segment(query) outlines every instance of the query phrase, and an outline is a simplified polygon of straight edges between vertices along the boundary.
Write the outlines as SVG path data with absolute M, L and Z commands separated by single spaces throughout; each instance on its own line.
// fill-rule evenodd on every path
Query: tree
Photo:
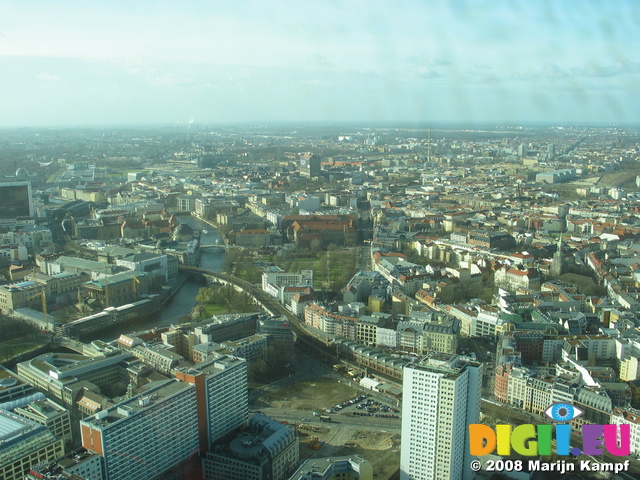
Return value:
M 266 377 L 269 370 L 267 363 L 263 360 L 257 359 L 248 364 L 248 373 L 249 381 L 255 383 L 263 383 Z

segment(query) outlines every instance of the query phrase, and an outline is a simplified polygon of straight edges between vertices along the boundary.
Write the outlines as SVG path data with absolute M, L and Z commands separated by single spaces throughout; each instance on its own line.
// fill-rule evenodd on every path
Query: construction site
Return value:
M 295 383 L 264 395 L 260 401 L 260 407 L 265 413 L 289 425 L 298 431 L 300 442 L 300 459 L 336 456 L 359 455 L 373 464 L 374 478 L 383 480 L 394 478 L 399 468 L 400 444 L 400 419 L 368 417 L 364 418 L 355 415 L 357 404 L 370 396 L 346 382 L 324 377 Z M 348 408 L 336 409 L 341 404 L 349 404 Z

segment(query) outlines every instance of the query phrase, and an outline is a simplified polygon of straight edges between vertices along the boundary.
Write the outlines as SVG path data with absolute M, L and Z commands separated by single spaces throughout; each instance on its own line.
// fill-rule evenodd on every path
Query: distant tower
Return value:
M 318 178 L 321 174 L 321 157 L 317 155 L 308 153 L 306 154 L 301 154 L 299 168 L 300 166 L 300 174 L 305 177 L 312 178 Z
M 556 154 L 555 149 L 555 144 L 551 143 L 552 144 L 548 144 L 548 149 L 547 154 L 548 152 L 548 158 L 551 159 L 555 158 Z
M 524 144 L 520 144 L 518 148 L 518 156 L 523 157 L 527 155 L 528 151 L 528 149 L 526 145 Z
M 556 252 L 554 253 L 550 270 L 550 273 L 553 278 L 557 278 L 564 273 L 565 269 L 564 260 L 564 254 L 562 244 L 562 236 L 560 236 L 557 246 Z

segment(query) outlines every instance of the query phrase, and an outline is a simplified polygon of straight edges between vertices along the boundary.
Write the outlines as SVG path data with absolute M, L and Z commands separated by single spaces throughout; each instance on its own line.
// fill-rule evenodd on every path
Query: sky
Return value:
M 248 122 L 386 122 L 432 124 L 440 122 L 514 124 L 530 122 L 624 124 L 637 122 L 640 109 L 640 0 L 468 0 L 281 0 L 125 0 L 94 1 L 78 0 L 0 0 L 0 127 L 201 124 Z

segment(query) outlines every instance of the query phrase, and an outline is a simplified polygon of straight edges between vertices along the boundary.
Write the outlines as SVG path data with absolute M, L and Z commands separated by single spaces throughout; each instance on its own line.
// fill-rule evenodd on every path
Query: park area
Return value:
M 39 347 L 46 343 L 46 339 L 42 337 L 41 333 L 39 330 L 23 321 L 13 318 L 0 316 L 0 351 L 0 361 L 5 362 L 12 358 Z
M 346 285 L 356 271 L 358 252 L 358 247 L 338 247 L 332 244 L 325 250 L 305 250 L 301 249 L 283 256 L 272 253 L 257 253 L 247 254 L 246 250 L 236 249 L 229 249 L 224 267 L 225 271 L 252 283 L 259 283 L 261 278 L 262 270 L 265 266 L 276 266 L 287 272 L 298 273 L 303 270 L 314 270 L 315 290 L 339 292 Z

